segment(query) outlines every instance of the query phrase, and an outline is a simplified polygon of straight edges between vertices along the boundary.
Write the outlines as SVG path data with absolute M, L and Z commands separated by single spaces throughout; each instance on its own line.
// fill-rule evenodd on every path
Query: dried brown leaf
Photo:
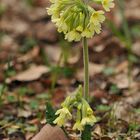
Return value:
M 31 81 L 36 80 L 42 76 L 44 74 L 49 72 L 49 68 L 45 66 L 42 65 L 38 66 L 32 65 L 34 66 L 32 66 L 28 69 L 20 73 L 15 76 L 10 78 L 11 79 L 7 79 L 8 82 L 11 82 L 15 80 L 22 81 Z

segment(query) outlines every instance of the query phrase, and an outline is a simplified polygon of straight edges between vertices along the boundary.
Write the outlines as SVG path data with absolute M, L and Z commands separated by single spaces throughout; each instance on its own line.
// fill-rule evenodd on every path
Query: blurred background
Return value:
M 49 0 L 0 0 L 0 140 L 22 140 L 29 139 L 37 132 L 38 132 L 46 121 L 45 119 L 46 101 L 51 101 L 54 108 L 59 107 L 61 103 L 70 92 L 74 90 L 79 84 L 83 84 L 83 72 L 82 49 L 81 43 L 69 43 L 64 40 L 64 35 L 58 33 L 54 25 L 50 20 L 50 16 L 47 15 L 46 8 L 50 5 Z M 88 40 L 90 60 L 90 66 L 89 70 L 90 76 L 90 93 L 92 97 L 91 106 L 95 109 L 95 114 L 99 117 L 100 123 L 96 125 L 94 131 L 98 126 L 103 132 L 98 135 L 97 139 L 106 135 L 111 139 L 114 137 L 119 140 L 127 138 L 133 139 L 140 139 L 140 77 L 140 0 L 115 0 L 115 7 L 111 12 L 106 14 L 106 21 L 103 25 L 102 33 Z M 74 135 L 71 129 L 71 124 L 66 124 L 72 137 Z M 111 105 L 118 106 L 114 110 Z M 92 6 L 98 8 L 97 4 Z M 114 115 L 111 115 L 112 110 Z

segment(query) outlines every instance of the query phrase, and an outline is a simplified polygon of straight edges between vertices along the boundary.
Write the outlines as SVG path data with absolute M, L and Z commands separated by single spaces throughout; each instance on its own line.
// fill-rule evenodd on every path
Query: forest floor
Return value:
M 46 101 L 51 101 L 54 108 L 59 108 L 62 101 L 73 91 L 77 88 L 79 84 L 83 84 L 83 70 L 82 43 L 69 43 L 63 39 L 63 35 L 58 34 L 57 31 L 46 12 L 46 8 L 49 4 L 48 0 L 1 0 L 0 5 L 0 140 L 22 140 L 29 139 L 39 131 L 46 122 L 45 116 L 46 108 Z M 103 32 L 99 35 L 97 35 L 88 41 L 90 62 L 89 64 L 90 82 L 90 94 L 92 98 L 91 105 L 98 119 L 98 121 L 93 128 L 92 133 L 95 140 L 140 140 L 140 13 L 140 0 L 124 0 L 126 1 L 124 13 L 129 27 L 129 31 L 131 38 L 129 41 L 123 30 L 123 21 L 117 4 L 111 13 L 107 14 L 107 19 L 103 27 Z M 72 140 L 78 140 L 78 133 L 73 132 L 71 128 L 71 121 L 65 125 Z M 131 49 L 128 48 L 128 42 L 130 42 Z

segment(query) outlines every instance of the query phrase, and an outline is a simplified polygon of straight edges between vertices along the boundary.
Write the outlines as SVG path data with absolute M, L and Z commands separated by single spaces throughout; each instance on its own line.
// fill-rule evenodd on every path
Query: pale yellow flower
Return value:
M 51 18 L 52 20 L 58 18 L 59 17 L 59 13 L 57 7 L 56 9 L 55 5 L 51 5 L 50 8 L 46 8 L 47 10 L 48 15 L 52 15 Z
M 104 9 L 108 12 L 111 10 L 109 9 L 114 7 L 114 3 L 112 2 L 115 0 L 102 0 L 102 4 Z
M 84 126 L 82 125 L 80 121 L 76 121 L 76 122 L 73 127 L 73 130 L 77 130 L 82 131 L 84 130 Z
M 69 108 L 64 107 L 64 108 L 57 110 L 57 113 L 56 111 L 55 115 L 59 115 L 59 114 L 64 116 L 68 119 L 71 119 L 72 117 L 72 116 L 69 110 L 67 109 Z
M 95 24 L 90 24 L 89 30 L 90 29 L 92 31 L 96 32 L 98 35 L 101 31 L 101 24 L 93 25 Z
M 66 120 L 64 116 L 60 116 L 56 118 L 53 122 L 55 124 L 56 124 L 61 127 L 65 124 Z
M 81 123 L 83 126 L 87 125 L 91 125 L 91 126 L 96 122 L 96 118 L 93 113 L 93 111 L 86 100 L 84 99 L 81 101 L 83 102 L 82 109 L 82 118 Z
M 75 30 L 73 30 L 69 32 L 65 35 L 65 40 L 66 38 L 69 42 L 74 41 L 80 41 L 81 40 L 81 36 L 80 33 L 79 33 Z
M 93 29 L 93 31 L 88 30 L 90 29 L 86 29 L 82 32 L 81 36 L 83 37 L 92 38 L 92 37 L 94 34 L 95 33 Z
M 93 110 L 89 107 L 87 107 L 87 115 L 92 115 L 93 114 Z
M 54 124 L 56 124 L 60 126 L 60 127 L 64 125 L 66 121 L 72 119 L 72 115 L 68 109 L 69 108 L 64 107 L 64 108 L 57 110 L 58 111 L 54 114 L 56 115 L 60 115 L 54 120 Z
M 62 32 L 66 33 L 67 32 L 69 28 L 66 23 L 65 23 L 63 19 L 55 19 L 54 22 L 56 22 L 56 25 L 58 29 L 58 32 Z M 52 21 L 53 21 L 53 20 L 52 19 Z
M 87 125 L 91 125 L 91 126 L 97 121 L 95 116 L 91 115 L 86 117 L 85 117 L 81 120 L 81 124 L 84 126 Z
M 90 19 L 90 23 L 94 23 L 92 24 L 97 25 L 104 22 L 105 19 L 104 12 L 101 10 L 97 11 L 94 11 L 91 16 Z
M 83 26 L 79 25 L 80 26 L 76 27 L 76 31 L 82 32 L 83 30 Z

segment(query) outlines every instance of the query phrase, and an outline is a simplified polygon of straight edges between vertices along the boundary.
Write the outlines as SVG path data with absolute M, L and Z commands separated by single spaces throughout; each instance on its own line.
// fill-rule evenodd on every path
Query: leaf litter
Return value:
M 43 126 L 45 122 L 45 109 L 46 101 L 51 100 L 54 108 L 59 107 L 61 102 L 63 101 L 69 92 L 74 90 L 79 83 L 83 84 L 83 78 L 82 49 L 80 43 L 69 44 L 72 48 L 71 52 L 65 63 L 61 56 L 63 45 L 65 48 L 64 40 L 58 35 L 54 26 L 50 21 L 50 17 L 46 13 L 46 8 L 49 4 L 49 0 L 22 1 L 10 0 L 1 0 L 1 2 L 5 8 L 0 16 L 0 87 L 4 82 L 6 77 L 5 88 L 2 95 L 2 100 L 0 100 L 0 139 L 9 140 L 23 140 L 32 138 Z M 105 24 L 104 31 L 101 35 L 89 40 L 90 68 L 90 92 L 93 98 L 91 104 L 95 111 L 95 113 L 98 117 L 98 122 L 93 128 L 92 134 L 95 140 L 108 140 L 125 139 L 129 140 L 140 139 L 140 115 L 139 111 L 140 105 L 140 65 L 139 61 L 140 57 L 139 50 L 140 46 L 139 39 L 139 28 L 138 24 L 140 20 L 139 15 L 139 0 L 126 0 L 125 14 L 132 30 L 133 39 L 132 50 L 134 62 L 132 66 L 131 77 L 131 83 L 129 83 L 128 76 L 128 67 L 127 50 L 124 42 L 120 41 Z M 119 18 L 118 10 L 116 6 L 113 14 L 108 15 L 120 30 L 122 22 Z M 71 125 L 72 121 L 65 125 L 72 140 L 77 140 L 80 134 L 73 132 Z M 71 67 L 74 71 L 69 75 Z M 9 62 L 10 60 L 10 70 L 7 66 Z M 64 66 L 68 67 L 69 69 L 64 70 Z M 5 76 L 8 70 L 8 77 Z M 53 71 L 51 66 L 55 66 Z M 64 72 L 60 72 L 63 68 Z M 56 78 L 53 77 L 57 74 Z

